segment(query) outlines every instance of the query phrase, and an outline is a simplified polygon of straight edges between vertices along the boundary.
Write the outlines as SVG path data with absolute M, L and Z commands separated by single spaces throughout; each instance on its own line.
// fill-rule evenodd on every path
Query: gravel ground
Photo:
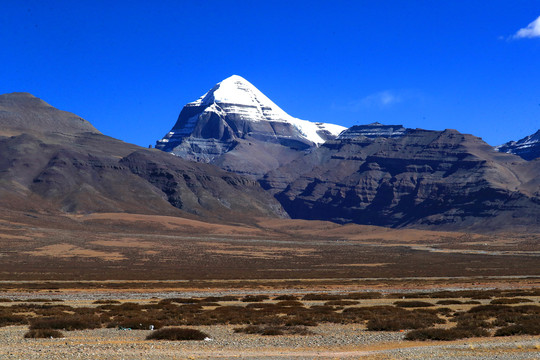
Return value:
M 194 327 L 208 333 L 213 340 L 198 342 L 180 341 L 174 342 L 144 340 L 151 331 L 106 329 L 64 332 L 65 339 L 24 339 L 24 334 L 27 330 L 27 326 L 12 326 L 0 328 L 0 359 L 19 359 L 23 360 L 42 359 L 108 359 L 112 360 L 129 359 L 284 359 L 435 359 L 530 359 L 540 360 L 540 336 L 470 339 L 451 342 L 417 342 L 403 341 L 404 332 L 369 332 L 361 325 L 321 324 L 311 329 L 314 335 L 266 336 L 233 333 L 236 326 L 215 325 Z M 82 306 L 93 306 L 93 300 L 101 299 L 138 300 L 144 303 L 152 298 L 183 297 L 195 297 L 233 295 L 282 294 L 318 292 L 339 293 L 343 291 L 318 289 L 314 291 L 293 289 L 274 289 L 270 290 L 242 289 L 219 290 L 211 289 L 181 291 L 100 291 L 95 289 L 86 291 L 43 292 L 13 291 L 0 294 L 0 298 L 23 299 L 42 298 L 63 300 L 65 305 Z M 395 299 L 388 299 L 384 302 L 392 303 Z M 1 303 L 6 307 L 14 303 Z M 364 304 L 372 301 L 363 299 Z M 384 301 L 373 300 L 374 304 Z
M 322 324 L 312 329 L 315 335 L 299 336 L 267 336 L 238 334 L 233 332 L 233 326 L 205 326 L 195 327 L 210 335 L 212 341 L 148 341 L 144 339 L 150 332 L 138 330 L 126 331 L 111 329 L 104 329 L 64 332 L 65 338 L 57 339 L 23 339 L 24 334 L 28 329 L 24 326 L 13 326 L 0 328 L 0 359 L 109 359 L 113 360 L 126 359 L 227 359 L 231 358 L 252 359 L 341 359 L 365 358 L 371 359 L 540 359 L 540 337 L 515 337 L 499 339 L 478 339 L 447 343 L 433 342 L 418 343 L 402 341 L 403 333 L 395 332 L 368 332 L 355 325 Z

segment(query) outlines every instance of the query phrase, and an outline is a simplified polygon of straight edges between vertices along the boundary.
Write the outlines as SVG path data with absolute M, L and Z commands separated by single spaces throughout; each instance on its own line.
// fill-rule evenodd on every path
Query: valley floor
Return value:
M 231 359 L 340 359 L 540 359 L 540 335 L 493 336 L 497 330 L 516 321 L 535 319 L 539 315 L 540 287 L 540 235 L 512 233 L 481 234 L 416 230 L 402 230 L 314 221 L 263 219 L 252 219 L 245 223 L 212 223 L 186 218 L 118 213 L 112 214 L 66 215 L 0 210 L 0 359 Z M 413 309 L 409 314 L 441 317 L 435 326 L 443 329 L 457 325 L 459 317 L 479 305 L 498 312 L 495 301 L 511 302 L 501 308 L 506 312 L 520 306 L 525 315 L 519 320 L 497 315 L 483 318 L 490 324 L 472 323 L 486 328 L 483 337 L 446 341 L 404 341 L 407 331 L 367 331 L 370 314 L 349 319 L 342 313 L 350 308 L 349 315 L 362 314 L 363 309 L 381 305 L 391 313 L 400 314 L 397 303 L 403 299 L 432 302 L 427 311 Z M 259 309 L 270 312 L 264 326 L 280 320 L 292 309 L 278 303 L 278 296 L 292 296 L 302 304 L 295 304 L 294 317 L 315 316 L 305 321 L 309 334 L 269 336 L 234 332 L 235 328 L 254 324 L 248 319 L 243 322 L 211 321 L 224 314 L 212 311 L 220 308 L 241 314 Z M 178 324 L 204 330 L 212 341 L 158 341 L 144 340 L 151 330 L 119 330 L 114 322 L 125 318 L 123 303 L 127 312 L 132 307 L 135 315 L 171 313 L 177 315 L 165 319 L 165 325 Z M 63 331 L 62 339 L 25 339 L 24 335 L 34 319 L 59 314 L 70 317 L 79 313 L 99 317 L 102 321 L 96 329 Z M 220 304 L 196 305 L 204 297 L 236 296 L 236 300 L 214 300 Z M 250 296 L 267 296 L 261 305 L 240 300 Z M 459 298 L 459 303 L 439 304 L 448 295 L 447 300 Z M 96 301 L 118 305 L 101 309 Z M 325 302 L 333 296 L 339 299 L 336 304 Z M 205 324 L 196 323 L 199 317 L 207 320 Z M 357 293 L 351 300 L 343 294 Z M 378 293 L 373 297 L 364 297 L 364 293 Z M 446 294 L 461 291 L 459 297 Z M 517 297 L 516 303 L 503 299 Z M 438 298 L 430 298 L 430 293 L 438 293 Z
M 52 215 L 11 211 L 3 212 L 0 208 L 0 280 L 167 280 L 242 279 L 248 280 L 267 279 L 333 279 L 501 276 L 540 276 L 540 235 L 512 233 L 482 234 L 386 228 L 315 221 L 266 219 L 252 219 L 247 223 L 213 223 L 178 217 L 117 213 L 81 215 Z

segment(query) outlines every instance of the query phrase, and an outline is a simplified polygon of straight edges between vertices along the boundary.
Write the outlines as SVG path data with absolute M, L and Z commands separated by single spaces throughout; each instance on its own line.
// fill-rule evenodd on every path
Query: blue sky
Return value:
M 57 108 L 75 113 L 90 121 L 105 134 L 144 146 L 152 145 L 173 126 L 183 105 L 198 98 L 216 83 L 233 74 L 243 76 L 290 114 L 306 120 L 328 122 L 349 126 L 377 121 L 387 124 L 402 124 L 407 127 L 439 130 L 451 128 L 478 136 L 493 145 L 521 138 L 538 130 L 540 126 L 540 20 L 536 29 L 532 23 L 540 17 L 540 0 L 488 1 L 384 1 L 166 1 L 55 1 L 3 0 L 0 15 L 0 92 L 29 91 Z

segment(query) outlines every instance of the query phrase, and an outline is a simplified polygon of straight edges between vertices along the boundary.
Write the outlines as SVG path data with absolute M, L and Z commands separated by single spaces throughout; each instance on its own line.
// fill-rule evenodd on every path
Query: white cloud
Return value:
M 352 101 L 349 105 L 353 108 L 368 108 L 377 107 L 381 108 L 388 107 L 394 104 L 399 103 L 403 101 L 403 97 L 396 93 L 389 90 L 385 90 L 380 92 L 374 93 L 364 97 L 358 100 Z
M 337 109 L 356 112 L 369 109 L 373 110 L 377 110 L 389 109 L 399 105 L 406 104 L 410 105 L 423 103 L 425 101 L 426 97 L 423 92 L 413 89 L 398 89 L 396 90 L 385 90 L 377 92 L 355 99 L 349 101 L 343 104 L 338 105 L 334 104 L 332 106 Z
M 513 38 L 517 39 L 522 38 L 531 38 L 540 37 L 540 15 L 537 19 L 532 22 L 526 27 L 519 30 L 514 34 Z

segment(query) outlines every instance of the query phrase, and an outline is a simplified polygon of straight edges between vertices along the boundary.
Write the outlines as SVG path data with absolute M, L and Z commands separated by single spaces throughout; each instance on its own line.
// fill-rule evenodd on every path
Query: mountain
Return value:
M 531 160 L 540 157 L 540 129 L 537 132 L 522 139 L 517 141 L 511 141 L 504 144 L 496 147 L 497 150 L 501 152 L 515 154 L 521 157 L 526 160 Z
M 292 218 L 327 220 L 342 223 L 352 223 L 397 227 L 408 227 L 455 230 L 489 231 L 499 229 L 540 230 L 540 167 L 538 161 L 527 162 L 514 155 L 497 152 L 479 138 L 452 130 L 438 131 L 408 129 L 405 133 L 399 136 L 377 137 L 358 136 L 354 137 L 341 136 L 335 140 L 328 141 L 313 151 L 267 174 L 261 181 L 263 187 L 274 194 Z
M 341 133 L 338 137 L 338 139 L 350 139 L 362 136 L 369 138 L 375 138 L 380 137 L 391 138 L 400 137 L 406 135 L 410 129 L 406 129 L 401 125 L 384 125 L 380 123 L 376 122 L 371 124 L 363 125 L 356 125 L 349 128 Z
M 53 132 L 58 133 L 68 134 L 87 133 L 101 133 L 96 129 L 87 121 L 72 113 L 56 109 L 42 100 L 28 93 L 16 92 L 7 94 L 0 95 L 0 123 L 2 127 L 0 130 L 0 135 L 9 129 L 12 132 L 29 131 L 41 133 L 49 133 Z
M 209 164 L 194 163 L 154 149 L 146 149 L 103 135 L 88 122 L 73 114 L 56 109 L 30 94 L 0 94 L 1 113 L 0 124 L 0 206 L 10 210 L 77 213 L 114 212 L 186 216 L 192 214 L 215 218 L 235 220 L 252 216 L 284 216 L 280 205 L 253 180 L 229 173 Z
M 197 100 L 184 106 L 173 129 L 157 142 L 156 148 L 190 160 L 212 163 L 230 171 L 259 178 L 269 171 L 289 162 L 301 154 L 305 150 L 319 145 L 338 136 L 346 127 L 324 123 L 315 123 L 290 116 L 244 78 L 234 75 L 219 83 Z

